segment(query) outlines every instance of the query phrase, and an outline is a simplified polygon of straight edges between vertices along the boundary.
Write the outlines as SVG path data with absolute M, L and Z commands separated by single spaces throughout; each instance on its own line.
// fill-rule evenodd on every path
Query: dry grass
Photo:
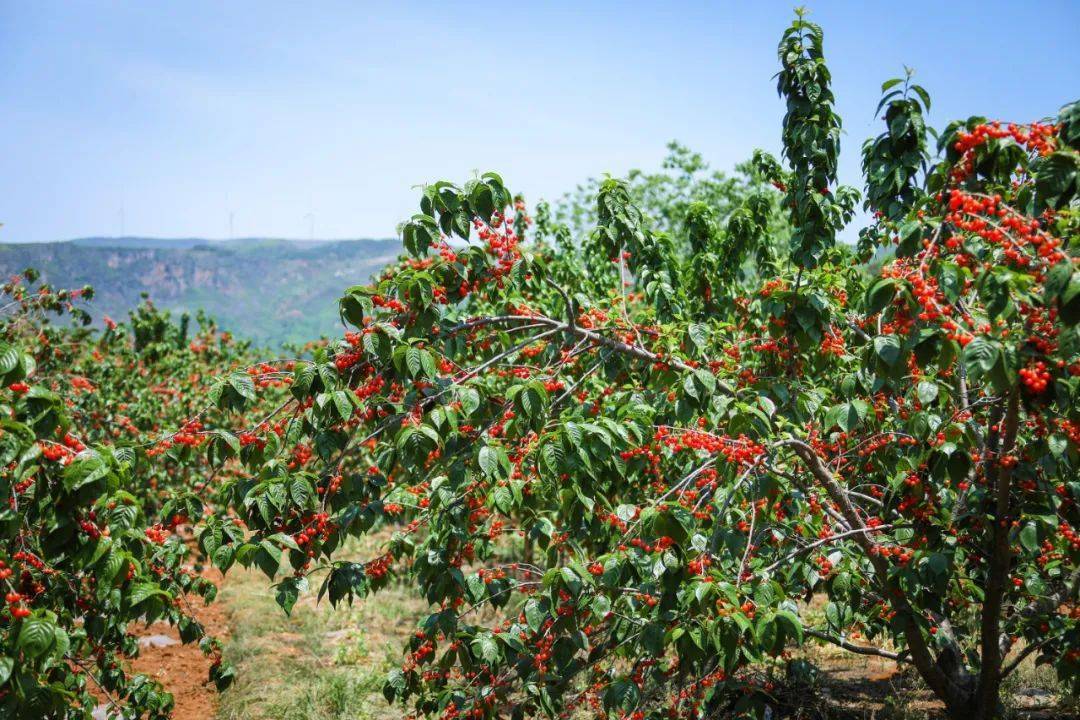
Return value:
M 400 661 L 400 650 L 424 607 L 405 585 L 387 588 L 376 596 L 356 602 L 352 607 L 341 605 L 335 610 L 325 601 L 317 606 L 314 591 L 299 599 L 290 617 L 285 615 L 276 602 L 265 576 L 257 571 L 232 571 L 221 595 L 231 632 L 225 655 L 238 667 L 238 682 L 223 696 L 218 715 L 219 720 L 388 720 L 402 717 L 400 708 L 388 706 L 380 691 L 386 672 Z M 373 555 L 378 540 L 369 540 L 348 548 L 346 554 L 362 559 Z

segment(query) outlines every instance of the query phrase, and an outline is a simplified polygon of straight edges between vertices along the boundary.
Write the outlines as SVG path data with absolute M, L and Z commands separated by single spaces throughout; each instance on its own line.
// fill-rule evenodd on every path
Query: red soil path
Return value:
M 154 638 L 155 643 L 140 642 L 140 656 L 129 661 L 130 671 L 145 674 L 157 681 L 175 697 L 174 717 L 178 720 L 213 720 L 217 705 L 217 693 L 209 677 L 210 659 L 204 656 L 196 643 L 184 645 L 180 642 L 177 630 L 166 623 L 130 626 L 129 631 L 141 640 Z M 228 630 L 224 609 L 219 602 L 206 607 L 200 598 L 191 597 L 193 614 L 204 626 L 208 635 L 224 641 Z M 220 586 L 222 575 L 216 570 L 207 570 L 203 575 Z M 168 644 L 162 638 L 169 638 L 176 643 Z

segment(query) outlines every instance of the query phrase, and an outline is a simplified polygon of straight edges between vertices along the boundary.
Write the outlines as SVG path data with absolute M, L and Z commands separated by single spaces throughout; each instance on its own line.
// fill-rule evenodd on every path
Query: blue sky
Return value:
M 587 176 L 659 166 L 667 140 L 678 139 L 703 153 L 715 168 L 730 168 L 757 147 L 778 151 L 783 104 L 774 91 L 775 45 L 792 16 L 785 2 L 346 3 L 224 2 L 67 2 L 0 0 L 0 241 L 46 241 L 89 235 L 228 236 L 230 212 L 235 236 L 308 237 L 346 237 L 388 236 L 416 207 L 418 184 L 438 179 L 465 181 L 474 171 L 495 170 L 531 200 L 556 197 Z M 812 2 L 811 18 L 822 24 L 846 135 L 840 180 L 858 182 L 858 146 L 880 128 L 872 115 L 881 82 L 911 65 L 934 98 L 933 124 L 977 114 L 1024 122 L 1051 114 L 1080 91 L 1080 2 L 908 2 Z

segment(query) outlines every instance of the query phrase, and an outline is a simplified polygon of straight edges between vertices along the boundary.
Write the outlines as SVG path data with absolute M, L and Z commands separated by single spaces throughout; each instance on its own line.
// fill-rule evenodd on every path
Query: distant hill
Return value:
M 261 345 L 277 346 L 285 342 L 303 342 L 325 335 L 339 335 L 341 326 L 337 314 L 337 300 L 345 286 L 366 282 L 402 249 L 399 240 L 302 241 L 256 238 L 222 241 L 193 238 L 178 239 L 93 237 L 52 243 L 0 244 L 0 276 L 4 277 L 32 266 L 41 271 L 44 280 L 60 287 L 94 286 L 96 294 L 90 311 L 98 322 L 106 314 L 120 321 L 146 292 L 157 305 L 177 312 L 203 310 L 218 320 L 221 327 Z
M 203 238 L 152 238 L 133 236 L 124 236 L 120 237 L 93 237 L 77 238 L 67 241 L 70 244 L 88 247 L 128 248 L 147 249 L 188 249 L 199 246 L 210 245 L 208 246 L 219 245 L 233 241 L 210 240 Z

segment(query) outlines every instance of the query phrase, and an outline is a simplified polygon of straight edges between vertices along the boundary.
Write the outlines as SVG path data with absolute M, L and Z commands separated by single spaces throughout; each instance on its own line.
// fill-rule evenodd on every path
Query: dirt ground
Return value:
M 140 641 L 140 655 L 128 662 L 131 672 L 145 674 L 157 681 L 174 696 L 175 704 L 174 717 L 178 720 L 213 720 L 217 714 L 218 694 L 209 679 L 210 659 L 204 656 L 196 643 L 182 644 L 176 629 L 165 622 L 130 627 L 130 631 Z M 229 635 L 225 609 L 220 602 L 205 606 L 200 598 L 195 597 L 192 604 L 193 614 L 204 626 L 208 634 L 224 642 Z M 207 570 L 203 575 L 220 586 L 223 577 L 217 570 Z M 99 705 L 94 714 L 94 718 L 105 718 L 104 705 Z
M 176 629 L 164 623 L 156 623 L 139 629 L 141 644 L 140 656 L 131 662 L 134 671 L 146 674 L 159 682 L 175 697 L 174 717 L 185 720 L 212 720 L 216 713 L 218 694 L 209 679 L 210 660 L 204 656 L 197 644 L 181 645 Z M 224 642 L 229 634 L 224 609 L 218 602 L 205 607 L 200 600 L 194 607 L 194 614 L 204 626 L 208 634 Z M 206 575 L 220 586 L 221 576 L 216 570 Z M 177 644 L 167 644 L 159 638 L 168 638 Z

